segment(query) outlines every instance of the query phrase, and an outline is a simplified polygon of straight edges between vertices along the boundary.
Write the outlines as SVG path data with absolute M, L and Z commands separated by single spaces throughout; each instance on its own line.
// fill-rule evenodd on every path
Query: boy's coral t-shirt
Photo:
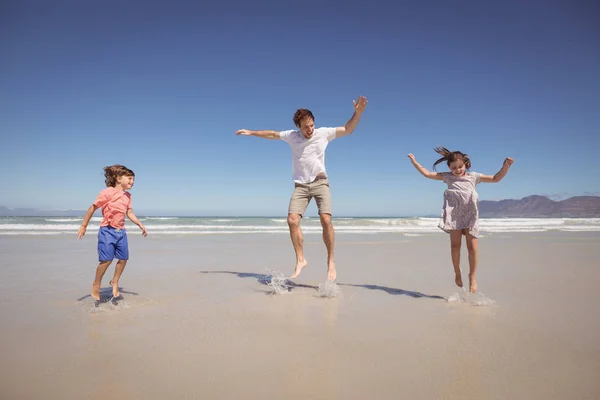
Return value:
M 130 193 L 114 187 L 108 187 L 100 192 L 93 204 L 97 207 L 102 208 L 103 219 L 100 226 L 110 226 L 119 229 L 125 229 L 125 218 L 127 211 L 131 209 L 131 197 Z

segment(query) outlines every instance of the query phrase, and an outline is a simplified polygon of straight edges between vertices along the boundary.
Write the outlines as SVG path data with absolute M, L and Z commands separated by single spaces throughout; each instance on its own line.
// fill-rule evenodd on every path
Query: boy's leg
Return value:
M 290 278 L 294 279 L 300 274 L 302 269 L 307 265 L 307 261 L 304 256 L 303 249 L 303 234 L 300 225 L 300 220 L 308 205 L 311 198 L 309 195 L 308 186 L 296 184 L 289 205 L 287 222 L 289 227 L 290 235 L 296 256 L 296 263 L 294 271 Z
M 118 285 L 120 277 L 122 274 L 125 268 L 127 261 L 128 260 L 118 260 L 117 264 L 116 265 L 113 278 L 110 282 L 110 284 L 112 288 L 113 293 L 113 297 L 116 298 L 120 297 L 119 287 Z
M 460 255 L 462 234 L 462 230 L 453 230 L 449 232 L 450 236 L 451 248 L 451 254 L 455 275 L 455 282 L 457 286 L 462 288 L 463 284 L 462 279 L 460 267 Z
M 95 279 L 93 283 L 91 295 L 93 299 L 99 301 L 100 299 L 100 292 L 101 282 L 104 275 L 107 269 L 110 265 L 112 261 L 101 261 L 98 265 L 96 270 Z
M 323 232 L 323 238 L 327 251 L 327 267 L 328 269 L 327 280 L 336 280 L 336 270 L 334 256 L 335 232 L 331 220 L 331 215 L 332 213 L 330 188 L 328 179 L 322 179 L 313 183 L 313 189 L 311 194 L 314 195 L 317 205 Z
M 471 235 L 470 233 L 466 232 L 466 238 L 468 251 L 469 263 L 469 289 L 470 293 L 475 293 L 477 289 L 476 276 L 476 272 L 478 261 L 478 238 Z
M 100 300 L 100 288 L 102 279 L 107 269 L 110 265 L 115 256 L 115 246 L 117 239 L 114 230 L 107 227 L 100 227 L 98 234 L 98 249 L 99 265 L 97 266 L 95 278 L 92 288 L 92 296 L 96 301 Z
M 125 268 L 127 261 L 129 257 L 128 247 L 128 243 L 126 231 L 124 229 L 117 232 L 118 239 L 115 245 L 115 256 L 118 260 L 113 277 L 113 278 L 110 282 L 111 288 L 112 286 L 113 297 L 116 298 L 120 297 L 119 286 L 119 280 Z

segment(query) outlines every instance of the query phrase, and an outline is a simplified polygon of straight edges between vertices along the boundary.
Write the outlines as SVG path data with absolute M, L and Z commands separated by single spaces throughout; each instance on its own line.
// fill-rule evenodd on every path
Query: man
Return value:
M 310 201 L 314 197 L 316 201 L 323 231 L 323 239 L 327 249 L 328 257 L 328 280 L 336 280 L 336 271 L 334 259 L 334 230 L 331 220 L 331 201 L 329 184 L 324 161 L 326 147 L 333 139 L 351 134 L 358 124 L 367 103 L 365 96 L 360 96 L 354 103 L 354 114 L 343 127 L 315 129 L 314 117 L 311 111 L 307 109 L 297 109 L 293 119 L 294 123 L 300 130 L 291 130 L 278 132 L 269 130 L 254 131 L 244 129 L 237 131 L 235 135 L 255 136 L 273 140 L 280 139 L 285 141 L 291 146 L 293 166 L 292 170 L 295 188 L 290 200 L 287 220 L 293 245 L 296 255 L 296 264 L 292 279 L 296 278 L 307 264 L 303 251 L 303 235 L 300 226 L 300 221 Z

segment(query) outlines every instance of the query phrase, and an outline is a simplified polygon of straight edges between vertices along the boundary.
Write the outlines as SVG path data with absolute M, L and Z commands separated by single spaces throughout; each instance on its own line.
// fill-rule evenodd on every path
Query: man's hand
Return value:
M 510 158 L 506 158 L 503 164 L 504 167 L 509 168 L 513 164 L 514 160 L 515 159 L 513 159 L 509 157 Z
M 78 239 L 82 239 L 86 232 L 86 227 L 82 225 L 81 225 L 78 231 Z
M 145 226 L 143 225 L 141 225 L 140 228 L 142 231 L 142 236 L 145 237 L 147 236 L 147 232 Z
M 358 101 L 353 100 L 354 108 L 356 113 L 358 114 L 362 114 L 362 113 L 366 107 L 366 106 L 368 102 L 365 96 L 359 96 L 357 100 Z
M 416 160 L 415 156 L 411 153 L 410 154 L 409 152 L 408 157 L 411 161 L 411 162 L 415 163 L 416 161 Z
M 251 136 L 252 134 L 250 130 L 245 129 L 241 129 L 236 132 L 236 136 L 237 135 Z

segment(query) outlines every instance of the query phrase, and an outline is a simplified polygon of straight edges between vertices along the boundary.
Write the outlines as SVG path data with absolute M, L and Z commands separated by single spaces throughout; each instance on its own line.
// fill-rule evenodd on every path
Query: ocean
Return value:
M 206 235 L 279 233 L 288 234 L 286 217 L 138 217 L 151 235 Z M 437 226 L 438 218 L 415 217 L 397 218 L 393 217 L 383 218 L 359 217 L 337 218 L 333 217 L 333 221 L 336 234 L 396 233 L 408 236 L 417 235 L 443 233 Z M 480 233 L 567 231 L 574 232 L 600 232 L 600 218 L 481 218 L 480 223 Z M 83 219 L 77 217 L 0 217 L 0 235 L 75 235 Z M 305 217 L 301 222 L 304 234 L 321 234 L 320 220 L 315 217 Z M 88 227 L 88 234 L 98 230 L 102 217 L 93 217 Z M 127 219 L 126 226 L 129 234 L 140 234 L 140 230 Z

